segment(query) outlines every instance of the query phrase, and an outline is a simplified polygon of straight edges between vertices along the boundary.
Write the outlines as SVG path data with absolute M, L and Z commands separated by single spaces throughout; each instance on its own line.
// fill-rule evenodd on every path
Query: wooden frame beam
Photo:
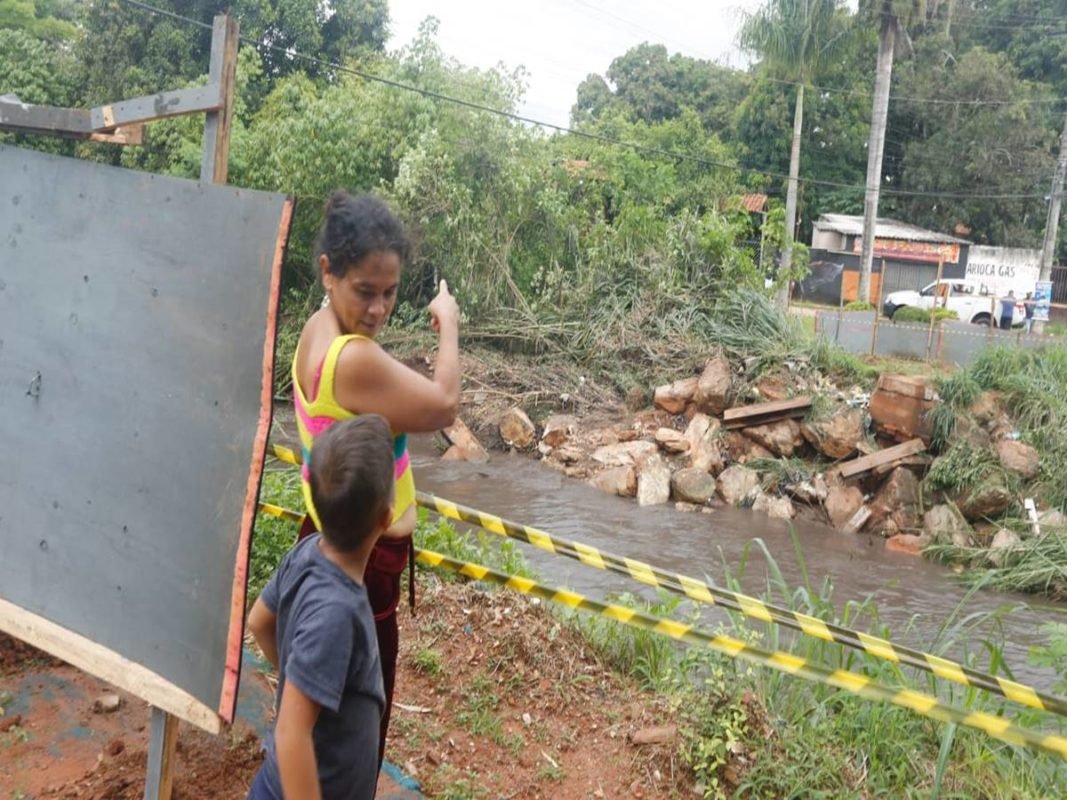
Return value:
M 38 105 L 23 103 L 9 96 L 0 97 L 0 130 L 25 133 L 41 133 L 127 144 L 135 142 L 118 139 L 100 139 L 96 134 L 112 133 L 123 127 L 129 127 L 160 119 L 198 113 L 215 113 L 226 105 L 220 84 L 215 81 L 205 86 L 159 93 L 100 106 L 87 110 Z
M 0 598 L 0 630 L 5 632 L 78 668 L 136 696 L 165 711 L 213 734 L 218 734 L 221 729 L 221 720 L 216 712 L 154 672 L 87 638 L 66 629 L 51 621 Z

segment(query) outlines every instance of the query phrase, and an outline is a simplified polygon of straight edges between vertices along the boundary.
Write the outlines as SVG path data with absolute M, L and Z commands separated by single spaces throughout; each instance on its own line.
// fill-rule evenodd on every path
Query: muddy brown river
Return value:
M 804 583 L 788 524 L 742 509 L 721 509 L 712 514 L 676 512 L 672 506 L 640 507 L 632 500 L 606 495 L 585 484 L 566 477 L 526 457 L 494 453 L 488 463 L 479 464 L 439 460 L 430 437 L 412 437 L 411 450 L 418 489 L 607 551 L 650 563 L 661 568 L 724 585 L 725 563 L 735 571 L 745 548 L 757 537 L 763 540 L 787 580 L 794 588 Z M 847 601 L 874 598 L 880 621 L 888 626 L 893 640 L 918 649 L 928 648 L 947 618 L 1016 607 L 1003 621 L 1005 657 L 1016 677 L 1048 690 L 1056 677 L 1027 663 L 1027 649 L 1043 640 L 1038 628 L 1047 621 L 1067 622 L 1067 606 L 1033 597 L 981 591 L 970 595 L 951 569 L 923 559 L 885 550 L 881 539 L 864 535 L 846 535 L 828 527 L 807 523 L 794 523 L 812 588 L 817 590 L 826 578 L 833 582 L 833 603 L 839 613 Z M 521 543 L 515 543 L 547 584 L 567 587 L 599 599 L 625 591 L 653 598 L 653 591 L 633 581 Z M 753 548 L 742 584 L 747 593 L 759 594 L 767 589 L 767 561 Z M 972 646 L 996 634 L 989 623 L 966 636 Z M 704 612 L 713 625 L 719 611 L 709 608 Z M 959 659 L 961 644 L 945 653 Z

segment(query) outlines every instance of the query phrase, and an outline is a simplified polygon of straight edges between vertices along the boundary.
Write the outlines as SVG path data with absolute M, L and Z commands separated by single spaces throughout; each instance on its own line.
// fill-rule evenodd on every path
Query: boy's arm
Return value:
M 278 670 L 277 634 L 276 630 L 277 616 L 267 605 L 261 596 L 256 601 L 249 615 L 248 625 L 257 644 L 276 671 Z
M 275 729 L 275 744 L 277 761 L 283 796 L 287 800 L 322 800 L 312 736 L 312 731 L 320 711 L 320 706 L 308 697 L 292 682 L 287 681 L 284 686 Z

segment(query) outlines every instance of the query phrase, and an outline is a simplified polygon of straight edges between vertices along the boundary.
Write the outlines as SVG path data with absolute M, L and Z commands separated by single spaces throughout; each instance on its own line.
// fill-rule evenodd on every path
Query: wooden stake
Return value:
M 943 273 L 943 260 L 939 260 L 934 290 L 934 299 L 930 311 L 930 323 L 928 333 L 928 338 L 926 352 L 926 362 L 930 361 L 933 332 L 935 323 L 937 307 L 938 294 Z
M 886 262 L 884 258 L 881 261 L 881 271 L 880 275 L 878 296 L 874 311 L 874 324 L 872 333 L 871 354 L 872 357 L 876 355 L 877 344 L 879 331 L 881 308 L 883 299 L 886 270 Z
M 170 800 L 173 787 L 173 769 L 177 741 L 178 719 L 153 705 L 151 712 L 151 726 L 144 800 Z
M 214 17 L 209 75 L 209 81 L 218 85 L 222 106 L 218 111 L 207 113 L 205 121 L 202 161 L 200 178 L 202 182 L 225 184 L 228 176 L 228 159 L 233 109 L 233 102 L 239 34 L 238 24 L 232 16 L 224 14 Z

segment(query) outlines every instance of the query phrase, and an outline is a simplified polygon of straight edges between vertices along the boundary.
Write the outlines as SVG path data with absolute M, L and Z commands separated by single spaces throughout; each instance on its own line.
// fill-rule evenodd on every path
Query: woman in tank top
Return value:
M 402 225 L 381 201 L 369 195 L 355 196 L 339 190 L 329 198 L 316 250 L 316 264 L 326 295 L 326 303 L 304 325 L 294 358 L 292 372 L 296 418 L 306 465 L 316 437 L 334 422 L 367 412 L 383 415 L 394 432 L 396 492 L 392 525 L 373 550 L 364 577 L 376 623 L 386 697 L 379 741 L 379 764 L 383 756 L 392 703 L 398 647 L 397 607 L 400 596 L 400 576 L 412 552 L 412 534 L 416 522 L 415 489 L 406 444 L 406 433 L 436 431 L 453 423 L 459 402 L 458 307 L 444 280 L 428 309 L 432 329 L 440 335 L 433 379 L 422 376 L 385 353 L 375 341 L 395 307 L 401 268 L 410 248 Z M 308 514 L 301 537 L 317 529 L 317 516 L 312 505 L 305 474 L 304 493 Z

